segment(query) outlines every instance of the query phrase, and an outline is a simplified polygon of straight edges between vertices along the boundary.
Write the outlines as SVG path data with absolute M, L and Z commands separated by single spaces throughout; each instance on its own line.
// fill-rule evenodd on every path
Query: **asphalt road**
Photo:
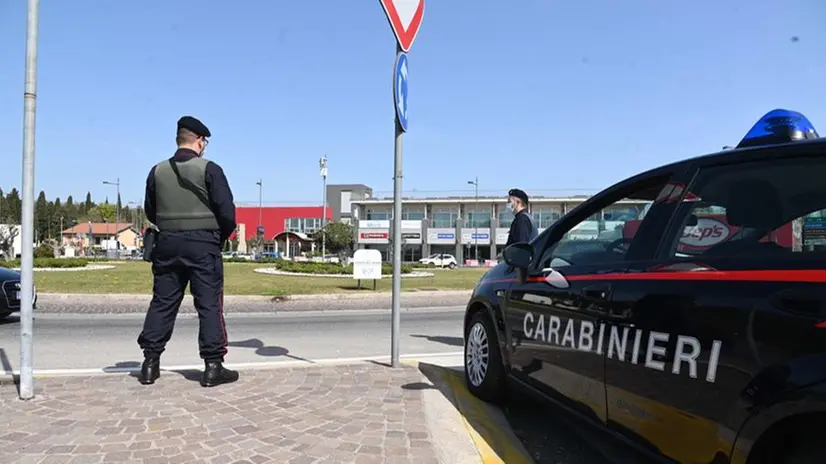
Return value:
M 227 314 L 226 319 L 230 347 L 226 363 L 245 363 L 291 361 L 305 361 L 390 355 L 391 344 L 391 322 L 389 311 L 339 311 L 265 314 Z M 36 370 L 135 367 L 143 358 L 136 341 L 143 324 L 143 315 L 133 314 L 72 315 L 68 314 L 36 314 L 34 326 L 35 353 L 34 360 Z M 430 353 L 456 353 L 462 350 L 462 324 L 464 307 L 406 310 L 401 315 L 400 353 L 404 355 Z M 195 314 L 179 314 L 171 342 L 162 358 L 162 364 L 168 366 L 187 366 L 201 363 L 198 354 L 198 320 Z M 0 322 L 0 364 L 5 372 L 19 367 L 19 320 L 16 315 Z
M 531 395 L 513 395 L 502 408 L 504 414 L 516 436 L 522 443 L 536 464 L 644 464 L 652 462 L 649 458 L 572 417 L 565 412 L 551 405 L 543 404 Z

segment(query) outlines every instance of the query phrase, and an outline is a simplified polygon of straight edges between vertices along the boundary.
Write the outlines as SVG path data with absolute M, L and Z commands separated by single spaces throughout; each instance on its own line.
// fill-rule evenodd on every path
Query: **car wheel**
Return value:
M 470 392 L 484 401 L 496 403 L 504 399 L 505 395 L 505 370 L 502 360 L 498 342 L 498 336 L 491 320 L 485 311 L 478 311 L 472 317 L 466 329 L 464 346 L 465 358 L 465 376 L 466 384 Z
M 449 263 L 449 265 L 447 267 L 450 269 L 455 269 L 456 265 L 455 263 Z

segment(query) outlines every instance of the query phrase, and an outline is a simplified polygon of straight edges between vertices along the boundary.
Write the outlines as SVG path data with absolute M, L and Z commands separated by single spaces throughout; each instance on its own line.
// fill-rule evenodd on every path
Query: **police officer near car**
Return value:
M 239 374 L 222 366 L 228 345 L 223 310 L 223 264 L 221 252 L 224 243 L 236 229 L 236 223 L 233 196 L 224 172 L 217 163 L 202 158 L 211 133 L 202 122 L 192 116 L 184 116 L 178 121 L 176 142 L 178 148 L 174 156 L 155 165 L 150 171 L 146 181 L 145 212 L 148 219 L 155 227 L 154 244 L 145 259 L 151 260 L 154 279 L 153 295 L 138 342 L 144 353 L 144 358 L 139 379 L 143 385 L 153 384 L 160 377 L 160 357 L 172 335 L 175 320 L 188 283 L 199 318 L 199 341 L 200 356 L 206 364 L 200 384 L 209 387 L 237 381 Z
M 508 237 L 505 247 L 522 242 L 529 242 L 538 235 L 538 231 L 533 222 L 528 211 L 529 199 L 527 194 L 522 190 L 514 188 L 508 191 L 508 209 L 513 213 L 514 218 L 510 226 Z

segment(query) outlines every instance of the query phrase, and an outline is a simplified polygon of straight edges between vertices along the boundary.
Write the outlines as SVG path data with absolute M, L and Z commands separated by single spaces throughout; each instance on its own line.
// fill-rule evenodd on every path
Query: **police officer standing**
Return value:
M 510 226 L 508 237 L 505 247 L 509 246 L 515 243 L 528 242 L 537 236 L 538 232 L 527 210 L 529 202 L 528 195 L 523 191 L 519 189 L 511 189 L 508 193 L 508 209 L 514 214 L 514 218 Z
M 185 116 L 178 121 L 176 141 L 178 148 L 173 157 L 157 164 L 150 171 L 146 181 L 145 210 L 148 219 L 157 227 L 158 233 L 151 257 L 154 280 L 153 296 L 138 343 L 145 353 L 139 381 L 144 385 L 152 384 L 160 377 L 160 357 L 171 337 L 176 317 L 188 283 L 199 317 L 199 339 L 200 355 L 206 364 L 200 384 L 206 388 L 238 380 L 238 373 L 222 366 L 227 352 L 227 337 L 223 311 L 223 275 L 222 246 L 236 228 L 235 211 L 233 196 L 224 172 L 218 164 L 202 158 L 211 133 L 205 125 L 193 117 Z

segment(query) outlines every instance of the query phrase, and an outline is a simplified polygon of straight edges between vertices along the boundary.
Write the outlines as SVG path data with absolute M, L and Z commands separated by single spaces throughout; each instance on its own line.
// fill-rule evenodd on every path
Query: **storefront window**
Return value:
M 402 212 L 402 220 L 423 220 L 425 217 L 424 210 L 421 208 L 407 208 L 403 207 Z
M 434 209 L 432 214 L 431 227 L 434 228 L 455 228 L 458 216 L 458 215 L 455 209 Z
M 285 220 L 285 230 L 291 232 L 308 234 L 312 234 L 321 229 L 321 218 L 289 218 Z
M 390 220 L 392 216 L 390 210 L 376 210 L 368 209 L 366 215 L 366 220 Z
M 467 220 L 464 226 L 468 228 L 489 228 L 491 224 L 491 211 L 489 209 L 483 210 L 467 210 Z
M 514 218 L 513 213 L 508 209 L 506 204 L 499 207 L 498 222 L 498 227 L 503 228 L 509 228 Z
M 532 215 L 533 221 L 538 228 L 548 228 L 557 220 L 561 217 L 561 210 L 557 208 L 543 207 L 539 207 L 537 208 L 533 208 Z

